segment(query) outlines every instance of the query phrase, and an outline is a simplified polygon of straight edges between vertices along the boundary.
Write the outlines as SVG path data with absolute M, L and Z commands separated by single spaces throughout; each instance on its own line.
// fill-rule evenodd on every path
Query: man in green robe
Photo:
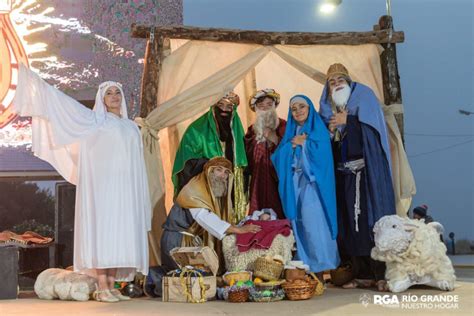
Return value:
M 190 124 L 183 136 L 176 154 L 173 168 L 172 177 L 176 196 L 184 185 L 194 176 L 202 171 L 203 166 L 206 161 L 215 157 L 224 157 L 233 163 L 234 180 L 234 214 L 233 218 L 236 223 L 240 221 L 246 214 L 247 203 L 244 188 L 243 171 L 247 165 L 247 161 L 244 142 L 244 131 L 239 117 L 237 113 L 237 107 L 240 102 L 238 95 L 232 92 L 230 92 L 215 104 L 210 107 L 209 111 Z

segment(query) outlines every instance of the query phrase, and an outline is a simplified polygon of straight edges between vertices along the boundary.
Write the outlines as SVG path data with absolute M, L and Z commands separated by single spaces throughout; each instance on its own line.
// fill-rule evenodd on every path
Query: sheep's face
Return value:
M 395 215 L 383 216 L 374 226 L 375 241 L 375 245 L 379 253 L 390 253 L 396 255 L 400 254 L 407 250 L 411 240 L 413 237 L 413 226 L 409 224 L 408 220 Z

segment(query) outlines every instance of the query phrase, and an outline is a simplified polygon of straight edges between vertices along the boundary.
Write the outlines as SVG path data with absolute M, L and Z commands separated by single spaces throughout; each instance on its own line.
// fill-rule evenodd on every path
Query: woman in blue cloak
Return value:
M 339 263 L 339 257 L 336 239 L 338 231 L 337 224 L 337 219 L 334 169 L 330 137 L 326 126 L 309 98 L 303 95 L 297 95 L 290 99 L 290 104 L 286 130 L 282 140 L 272 157 L 272 161 L 278 174 L 279 182 L 279 192 L 285 215 L 291 222 L 297 245 L 296 259 L 300 260 L 309 265 L 311 271 L 318 273 L 318 277 L 322 280 L 322 271 L 336 268 Z

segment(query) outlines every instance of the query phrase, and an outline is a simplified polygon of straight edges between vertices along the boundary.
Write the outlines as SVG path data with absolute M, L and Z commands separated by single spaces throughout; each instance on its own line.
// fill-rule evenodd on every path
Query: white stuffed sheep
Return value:
M 387 280 L 388 287 L 391 292 L 403 292 L 413 285 L 420 284 L 431 286 L 447 291 L 453 290 L 456 278 L 452 264 L 446 253 L 446 246 L 440 240 L 439 230 L 442 226 L 436 222 L 425 224 L 423 220 L 414 220 L 393 215 L 383 217 L 374 225 L 375 242 L 375 246 L 372 250 L 371 255 L 373 259 L 386 262 L 387 267 L 385 276 Z
M 85 301 L 89 300 L 91 294 L 96 288 L 96 279 L 90 276 L 62 269 L 52 268 L 44 271 L 39 274 L 34 285 L 35 292 L 40 299 L 45 299 L 50 300 L 58 298 L 61 300 L 68 300 Z

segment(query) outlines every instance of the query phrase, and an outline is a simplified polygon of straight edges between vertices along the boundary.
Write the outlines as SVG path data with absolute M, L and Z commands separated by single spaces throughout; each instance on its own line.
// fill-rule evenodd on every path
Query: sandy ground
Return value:
M 180 303 L 167 303 L 146 298 L 134 299 L 128 302 L 110 303 L 101 303 L 93 301 L 83 302 L 51 301 L 39 300 L 32 294 L 22 294 L 23 298 L 0 301 L 0 316 L 17 315 L 32 315 L 36 316 L 45 315 L 273 315 L 335 315 L 339 316 L 356 315 L 474 315 L 474 283 L 460 281 L 457 288 L 452 292 L 444 292 L 428 288 L 413 288 L 402 294 L 385 293 L 385 305 L 378 305 L 374 304 L 379 293 L 365 289 L 344 290 L 339 288 L 329 287 L 323 295 L 304 301 L 283 301 L 271 303 L 230 303 L 222 301 L 207 302 L 202 304 Z M 427 297 L 436 298 L 447 295 L 453 299 L 457 299 L 457 303 L 432 303 L 426 302 Z M 394 302 L 394 295 L 399 302 L 398 306 L 390 306 L 389 301 Z M 412 298 L 410 304 L 402 301 L 408 298 Z M 425 305 L 420 305 L 423 299 Z M 417 302 L 413 302 L 416 298 Z

